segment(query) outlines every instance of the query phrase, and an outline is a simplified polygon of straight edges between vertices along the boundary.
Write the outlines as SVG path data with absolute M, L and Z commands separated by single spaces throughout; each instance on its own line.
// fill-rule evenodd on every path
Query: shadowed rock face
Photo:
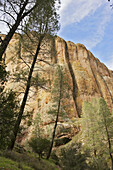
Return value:
M 42 87 L 37 85 L 31 87 L 31 91 L 29 92 L 28 105 L 25 109 L 32 112 L 32 119 L 36 119 L 36 114 L 39 113 L 41 118 L 42 122 L 40 126 L 44 129 L 44 135 L 51 136 L 55 120 L 55 115 L 47 114 L 52 104 L 51 95 L 51 88 L 53 84 L 55 68 L 55 65 L 58 64 L 63 66 L 67 76 L 68 82 L 71 88 L 69 92 L 70 96 L 70 99 L 65 101 L 70 105 L 66 111 L 67 116 L 60 116 L 57 129 L 56 136 L 58 136 L 64 132 L 64 136 L 70 139 L 73 136 L 77 133 L 78 129 L 74 126 L 74 119 L 80 117 L 82 110 L 82 101 L 89 101 L 93 98 L 103 97 L 106 101 L 108 105 L 110 110 L 113 108 L 113 71 L 110 70 L 102 63 L 96 58 L 95 58 L 91 52 L 87 50 L 85 46 L 81 44 L 75 44 L 69 41 L 67 42 L 59 37 L 55 37 L 55 39 L 50 40 L 44 44 L 43 48 L 48 51 L 46 54 L 40 53 L 38 57 L 40 60 L 36 65 L 34 76 L 38 73 L 42 78 L 46 79 L 47 83 Z M 18 73 L 20 70 L 23 71 L 27 69 L 25 62 L 21 60 L 18 56 L 19 53 L 16 53 L 14 48 L 18 46 L 18 35 L 13 37 L 13 38 L 6 52 L 6 59 L 7 69 L 12 73 Z M 12 88 L 17 91 L 21 92 L 25 86 L 21 87 L 23 82 L 15 82 L 10 80 L 6 87 L 8 88 Z M 23 52 L 23 48 L 21 48 L 22 54 L 23 59 L 30 65 L 31 61 L 30 52 Z M 30 126 L 26 132 L 22 141 L 23 142 L 30 137 L 34 127 Z M 46 62 L 41 61 L 46 58 Z M 21 94 L 19 98 L 21 99 L 23 95 Z

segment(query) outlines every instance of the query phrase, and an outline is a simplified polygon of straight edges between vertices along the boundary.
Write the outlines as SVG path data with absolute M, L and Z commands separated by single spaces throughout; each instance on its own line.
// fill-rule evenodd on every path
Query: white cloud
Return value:
M 61 4 L 60 13 L 62 13 L 68 6 L 72 1 L 73 0 L 61 0 Z
M 109 4 L 110 5 L 107 0 L 103 1 L 104 0 L 61 0 L 61 7 L 60 11 L 61 21 L 61 29 L 59 33 L 60 34 L 63 30 L 63 28 L 65 28 L 70 25 L 76 23 L 76 24 L 81 22 L 85 17 L 90 16 L 92 17 L 94 12 L 97 10 L 102 6 L 102 11 L 100 12 L 101 14 L 101 18 L 99 18 L 99 17 L 93 20 L 93 17 L 92 19 L 95 30 L 89 38 L 87 34 L 86 37 L 86 39 L 82 39 L 83 43 L 90 49 L 94 47 L 100 42 L 101 42 L 104 36 L 105 30 L 107 25 L 110 20 L 111 16 L 113 12 L 111 12 L 110 8 Z M 89 29 L 89 34 L 91 31 L 93 31 L 88 28 L 88 24 L 84 30 L 83 30 L 85 33 L 85 29 Z M 82 28 L 82 25 L 81 26 Z M 76 32 L 76 29 L 75 30 Z
M 93 0 L 61 0 L 61 7 L 60 11 L 61 21 L 62 28 L 70 24 L 74 23 L 79 22 L 85 17 L 94 12 L 104 3 L 103 0 L 95 0 L 97 1 Z
M 8 29 L 7 30 L 7 26 L 2 22 L 0 24 L 0 31 L 2 34 L 6 34 Z
M 94 47 L 103 40 L 104 35 L 106 27 L 107 26 L 109 21 L 110 21 L 112 14 L 110 11 L 110 8 L 106 7 L 103 9 L 103 10 L 101 18 L 96 19 L 99 21 L 100 21 L 98 25 L 96 24 L 98 23 L 95 23 L 95 27 L 97 28 L 95 32 L 93 33 L 92 37 L 88 38 L 87 36 L 86 39 L 85 41 L 84 39 L 84 43 L 89 47 L 87 48 L 91 48 L 90 49 Z

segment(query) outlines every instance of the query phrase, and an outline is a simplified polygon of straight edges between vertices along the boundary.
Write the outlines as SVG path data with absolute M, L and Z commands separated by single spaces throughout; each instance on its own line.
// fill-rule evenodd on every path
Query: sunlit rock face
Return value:
M 31 113 L 30 120 L 31 118 L 31 126 L 28 127 L 27 119 L 24 123 L 27 128 L 23 133 L 24 135 L 20 141 L 24 144 L 27 139 L 29 139 L 34 129 L 33 123 L 37 116 L 40 117 L 41 121 L 40 127 L 43 129 L 43 134 L 46 136 L 51 137 L 55 121 L 56 115 L 48 114 L 48 112 L 52 105 L 52 96 L 51 91 L 55 78 L 55 74 L 56 65 L 59 64 L 64 68 L 70 88 L 69 92 L 70 98 L 65 100 L 68 104 L 68 108 L 66 111 L 66 115 L 60 115 L 59 118 L 56 135 L 56 138 L 60 140 L 65 138 L 70 140 L 78 131 L 75 124 L 75 120 L 82 114 L 82 105 L 83 101 L 91 101 L 92 98 L 96 98 L 103 97 L 106 101 L 111 111 L 113 107 L 113 71 L 110 70 L 102 63 L 96 58 L 95 58 L 91 52 L 87 50 L 85 46 L 81 44 L 75 44 L 69 41 L 67 42 L 58 36 L 54 38 L 50 38 L 47 42 L 46 39 L 42 44 L 39 56 L 34 70 L 33 77 L 37 78 L 37 82 L 32 84 L 29 94 L 25 111 L 30 111 Z M 10 71 L 11 75 L 9 81 L 6 86 L 6 88 L 11 88 L 19 93 L 19 99 L 22 100 L 24 89 L 25 91 L 25 82 L 22 80 L 18 80 L 14 83 L 14 73 L 18 74 L 19 72 L 24 73 L 26 80 L 28 75 L 29 69 L 28 65 L 31 66 L 33 56 L 31 56 L 32 48 L 27 51 L 24 50 L 23 46 L 19 46 L 19 36 L 16 34 L 12 39 L 8 48 L 5 55 L 5 62 L 7 66 L 7 70 Z M 45 80 L 45 84 L 38 83 L 38 78 Z M 35 45 L 31 43 L 31 48 L 33 45 L 33 50 L 35 53 Z M 63 144 L 63 142 L 60 143 Z

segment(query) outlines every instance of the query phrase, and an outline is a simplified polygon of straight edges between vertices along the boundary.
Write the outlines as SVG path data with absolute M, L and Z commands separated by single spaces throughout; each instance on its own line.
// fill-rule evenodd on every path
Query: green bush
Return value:
M 8 158 L 14 161 L 19 163 L 19 165 L 24 163 L 26 165 L 34 169 L 39 170 L 43 169 L 42 166 L 44 164 L 40 164 L 39 160 L 31 154 L 26 153 L 28 152 L 22 154 L 20 153 L 15 152 L 11 151 L 7 151 L 3 153 L 2 156 L 5 156 L 3 157 Z
M 17 114 L 19 107 L 19 103 L 18 103 L 16 94 L 11 89 L 10 91 L 2 92 L 0 94 L 0 150 L 2 149 L 6 149 L 10 141 L 10 139 L 12 135 L 12 131 L 14 127 L 16 119 L 17 119 Z
M 94 170 L 110 170 L 110 168 L 109 168 L 107 163 L 104 157 L 99 157 L 101 156 L 97 157 L 99 156 L 96 157 L 91 159 L 90 164 L 91 169 Z
M 51 157 L 55 164 L 59 165 L 59 159 L 55 152 L 54 151 L 51 153 Z
M 81 153 L 81 144 L 74 144 L 76 145 L 69 147 L 71 148 L 66 148 L 61 150 L 61 159 L 60 157 L 61 161 L 61 164 L 63 168 L 63 170 L 88 170 L 89 168 L 88 163 L 87 165 L 86 160 L 87 156 L 85 154 Z
M 31 140 L 29 142 L 29 146 L 32 148 L 33 152 L 37 153 L 39 156 L 39 158 L 43 156 L 43 155 L 47 155 L 48 152 L 50 147 L 50 141 L 48 139 L 44 138 L 42 138 L 38 137 L 40 138 L 35 137 L 37 138 L 31 138 Z

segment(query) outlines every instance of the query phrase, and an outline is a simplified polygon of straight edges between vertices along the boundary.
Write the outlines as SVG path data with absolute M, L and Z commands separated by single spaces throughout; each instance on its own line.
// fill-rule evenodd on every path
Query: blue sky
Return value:
M 59 12 L 60 14 L 60 18 L 61 28 L 59 32 L 58 31 L 58 35 L 67 41 L 71 41 L 75 43 L 81 43 L 85 45 L 87 49 L 88 49 L 93 53 L 95 57 L 99 58 L 99 60 L 105 64 L 108 68 L 113 70 L 113 10 L 110 6 L 113 2 L 113 0 L 110 1 L 112 2 L 108 2 L 107 0 L 61 0 L 61 7 Z

